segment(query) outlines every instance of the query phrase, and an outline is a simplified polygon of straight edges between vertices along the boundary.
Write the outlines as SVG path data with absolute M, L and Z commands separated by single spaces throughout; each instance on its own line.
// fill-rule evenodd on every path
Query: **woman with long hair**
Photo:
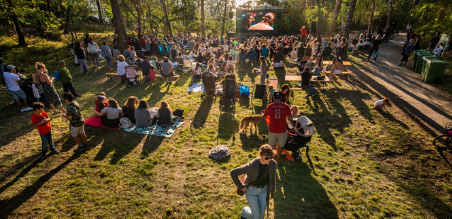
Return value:
M 281 102 L 290 105 L 290 88 L 288 84 L 285 84 L 281 86 L 281 91 L 283 95 L 282 94 Z
M 164 101 L 162 102 L 157 114 L 158 120 L 157 124 L 160 126 L 164 126 L 164 127 L 172 125 L 172 111 L 168 103 Z
M 136 126 L 139 127 L 148 127 L 152 125 L 152 119 L 151 114 L 148 103 L 143 99 L 141 100 L 140 101 L 138 107 L 135 111 L 134 114 L 134 116 L 136 120 Z
M 44 94 L 45 100 L 49 105 L 53 111 L 54 115 L 62 112 L 66 112 L 62 105 L 60 98 L 54 86 L 53 85 L 54 78 L 50 79 L 48 72 L 45 65 L 41 62 L 36 62 L 35 65 L 36 70 L 37 68 L 36 78 L 39 84 L 42 86 Z M 55 107 L 55 105 L 60 108 L 60 109 L 62 111 L 58 111 Z
M 129 97 L 124 104 L 122 109 L 124 117 L 128 118 L 134 125 L 136 122 L 134 115 L 135 111 L 136 108 L 139 101 L 139 99 L 135 96 L 129 96 Z
M 109 106 L 104 108 L 100 113 L 95 110 L 95 109 L 91 107 L 91 109 L 96 115 L 97 116 L 102 118 L 102 116 L 106 115 L 106 118 L 101 120 L 101 125 L 110 128 L 118 128 L 120 125 L 120 118 L 122 114 L 122 110 L 119 106 L 116 100 L 112 99 L 111 99 L 107 102 Z
M 235 185 L 244 192 L 249 205 L 249 206 L 243 208 L 241 215 L 242 218 L 264 219 L 265 215 L 265 210 L 267 206 L 267 197 L 275 192 L 277 162 L 273 159 L 274 155 L 273 151 L 270 145 L 266 144 L 260 147 L 259 152 L 259 157 L 244 165 L 234 169 L 230 173 L 230 174 Z M 246 175 L 246 179 L 242 177 L 243 181 L 239 179 L 239 175 Z

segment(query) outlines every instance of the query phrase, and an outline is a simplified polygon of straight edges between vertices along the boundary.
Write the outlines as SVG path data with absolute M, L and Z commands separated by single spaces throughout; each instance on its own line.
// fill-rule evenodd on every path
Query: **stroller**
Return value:
M 216 91 L 215 80 L 215 76 L 213 73 L 207 72 L 209 73 L 204 73 L 202 76 L 202 82 L 204 85 L 204 92 L 201 96 L 202 99 L 205 96 L 210 97 L 215 96 L 216 99 Z
M 27 78 L 29 79 L 24 79 L 20 85 L 20 87 L 24 92 L 26 94 L 28 103 L 32 103 L 38 101 L 40 101 L 40 99 L 38 99 L 34 96 L 32 86 L 33 82 L 31 78 Z M 40 96 L 42 97 L 41 93 Z
M 220 107 L 224 107 L 230 105 L 228 104 L 232 104 L 233 108 L 235 108 L 235 103 L 236 101 L 235 96 L 237 89 L 237 85 L 236 78 L 234 74 L 228 74 L 222 82 L 223 88 L 223 94 L 221 95 L 220 102 Z
M 309 151 L 309 146 L 308 144 L 311 140 L 311 136 L 316 133 L 315 128 L 312 121 L 306 116 L 302 116 L 296 120 L 288 123 L 288 138 L 286 144 L 284 148 L 289 151 L 292 151 L 292 157 L 297 160 L 301 158 L 301 153 L 300 155 L 299 149 L 306 146 L 306 155 Z M 298 128 L 298 134 L 297 130 Z

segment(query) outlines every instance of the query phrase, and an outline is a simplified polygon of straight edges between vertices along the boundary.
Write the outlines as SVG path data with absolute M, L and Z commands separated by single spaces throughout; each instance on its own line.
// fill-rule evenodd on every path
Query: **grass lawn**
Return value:
M 122 130 L 107 130 L 96 127 L 86 127 L 90 149 L 80 154 L 72 153 L 76 143 L 69 135 L 67 123 L 57 116 L 52 117 L 53 134 L 56 147 L 64 153 L 40 160 L 40 137 L 30 124 L 31 112 L 19 113 L 8 92 L 2 92 L 0 148 L 0 217 L 53 218 L 92 218 L 96 217 L 109 218 L 139 217 L 156 218 L 239 218 L 241 210 L 247 203 L 244 197 L 237 196 L 229 173 L 231 169 L 246 163 L 257 156 L 259 146 L 267 142 L 267 128 L 264 122 L 259 123 L 258 130 L 242 134 L 238 133 L 239 123 L 243 117 L 256 114 L 265 109 L 266 103 L 260 100 L 240 100 L 236 105 L 235 113 L 230 109 L 220 110 L 218 100 L 202 99 L 199 93 L 186 93 L 190 83 L 190 75 L 184 74 L 169 88 L 161 78 L 156 85 L 142 84 L 131 89 L 119 83 L 119 77 L 110 83 L 105 76 L 105 61 L 101 61 L 102 68 L 91 75 L 81 76 L 77 67 L 68 65 L 73 76 L 75 89 L 84 96 L 78 100 L 86 119 L 94 114 L 88 108 L 93 105 L 96 93 L 104 91 L 122 105 L 129 95 L 148 100 L 149 106 L 158 106 L 161 101 L 168 101 L 172 109 L 181 108 L 185 110 L 185 121 L 171 138 L 166 138 L 127 133 Z M 292 162 L 287 160 L 278 167 L 276 196 L 270 203 L 270 218 L 452 218 L 451 200 L 452 178 L 450 168 L 430 143 L 433 136 L 395 106 L 389 107 L 385 113 L 372 110 L 373 103 L 382 96 L 350 75 L 347 80 L 340 79 L 328 85 L 328 89 L 309 103 L 304 100 L 305 91 L 293 91 L 291 101 L 314 122 L 318 133 L 311 139 L 309 157 L 302 151 L 302 161 Z M 54 66 L 62 58 L 71 63 L 63 43 L 35 39 L 34 45 L 7 56 L 5 61 L 20 63 L 31 73 L 34 61 L 42 61 L 48 66 Z M 225 143 L 233 152 L 229 160 L 216 162 L 207 157 L 211 147 Z M 251 88 L 259 80 L 258 76 L 250 74 L 252 67 L 241 64 L 236 67 L 239 80 Z M 270 77 L 278 77 L 280 86 L 284 83 L 284 72 L 296 66 L 288 66 L 284 69 L 270 69 Z M 7 47 L 12 42 L 2 37 L 1 48 Z M 56 83 L 57 90 L 62 93 L 62 84 Z

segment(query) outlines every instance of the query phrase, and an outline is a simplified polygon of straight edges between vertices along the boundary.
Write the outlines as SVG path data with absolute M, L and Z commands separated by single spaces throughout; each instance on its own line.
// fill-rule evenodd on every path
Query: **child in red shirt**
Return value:
M 44 106 L 43 104 L 39 102 L 35 102 L 32 106 L 34 112 L 31 118 L 32 125 L 37 128 L 41 138 L 42 142 L 42 154 L 41 158 L 45 158 L 47 151 L 47 144 L 49 144 L 49 149 L 51 150 L 51 154 L 57 154 L 59 153 L 54 147 L 51 128 L 50 119 L 46 112 L 44 112 Z
M 155 67 L 152 65 L 151 64 L 149 75 L 149 79 L 152 86 L 155 82 L 156 76 Z

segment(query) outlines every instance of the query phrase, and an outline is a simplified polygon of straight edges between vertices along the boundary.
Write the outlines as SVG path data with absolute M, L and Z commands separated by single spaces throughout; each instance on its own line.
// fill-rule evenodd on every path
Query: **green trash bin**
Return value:
M 420 61 L 420 69 L 421 69 L 419 73 L 420 73 L 422 78 L 424 79 L 424 78 L 426 74 L 426 69 L 427 65 L 426 64 L 427 60 L 435 60 L 440 58 L 437 56 L 431 55 L 427 55 L 429 56 L 423 56 Z
M 432 83 L 436 81 L 442 77 L 445 69 L 448 63 L 438 58 L 434 59 L 425 59 L 423 72 L 422 76 L 424 80 L 424 82 L 428 83 Z
M 427 50 L 416 50 L 414 54 L 414 61 L 413 70 L 416 72 L 420 73 L 420 68 L 419 64 L 420 66 L 422 59 L 423 56 L 430 54 Z
M 418 61 L 416 66 L 415 71 L 416 72 L 420 74 L 422 73 L 423 65 L 424 63 L 423 58 L 426 57 L 434 57 L 434 55 L 427 51 L 421 51 L 423 52 L 419 52 L 419 54 Z

